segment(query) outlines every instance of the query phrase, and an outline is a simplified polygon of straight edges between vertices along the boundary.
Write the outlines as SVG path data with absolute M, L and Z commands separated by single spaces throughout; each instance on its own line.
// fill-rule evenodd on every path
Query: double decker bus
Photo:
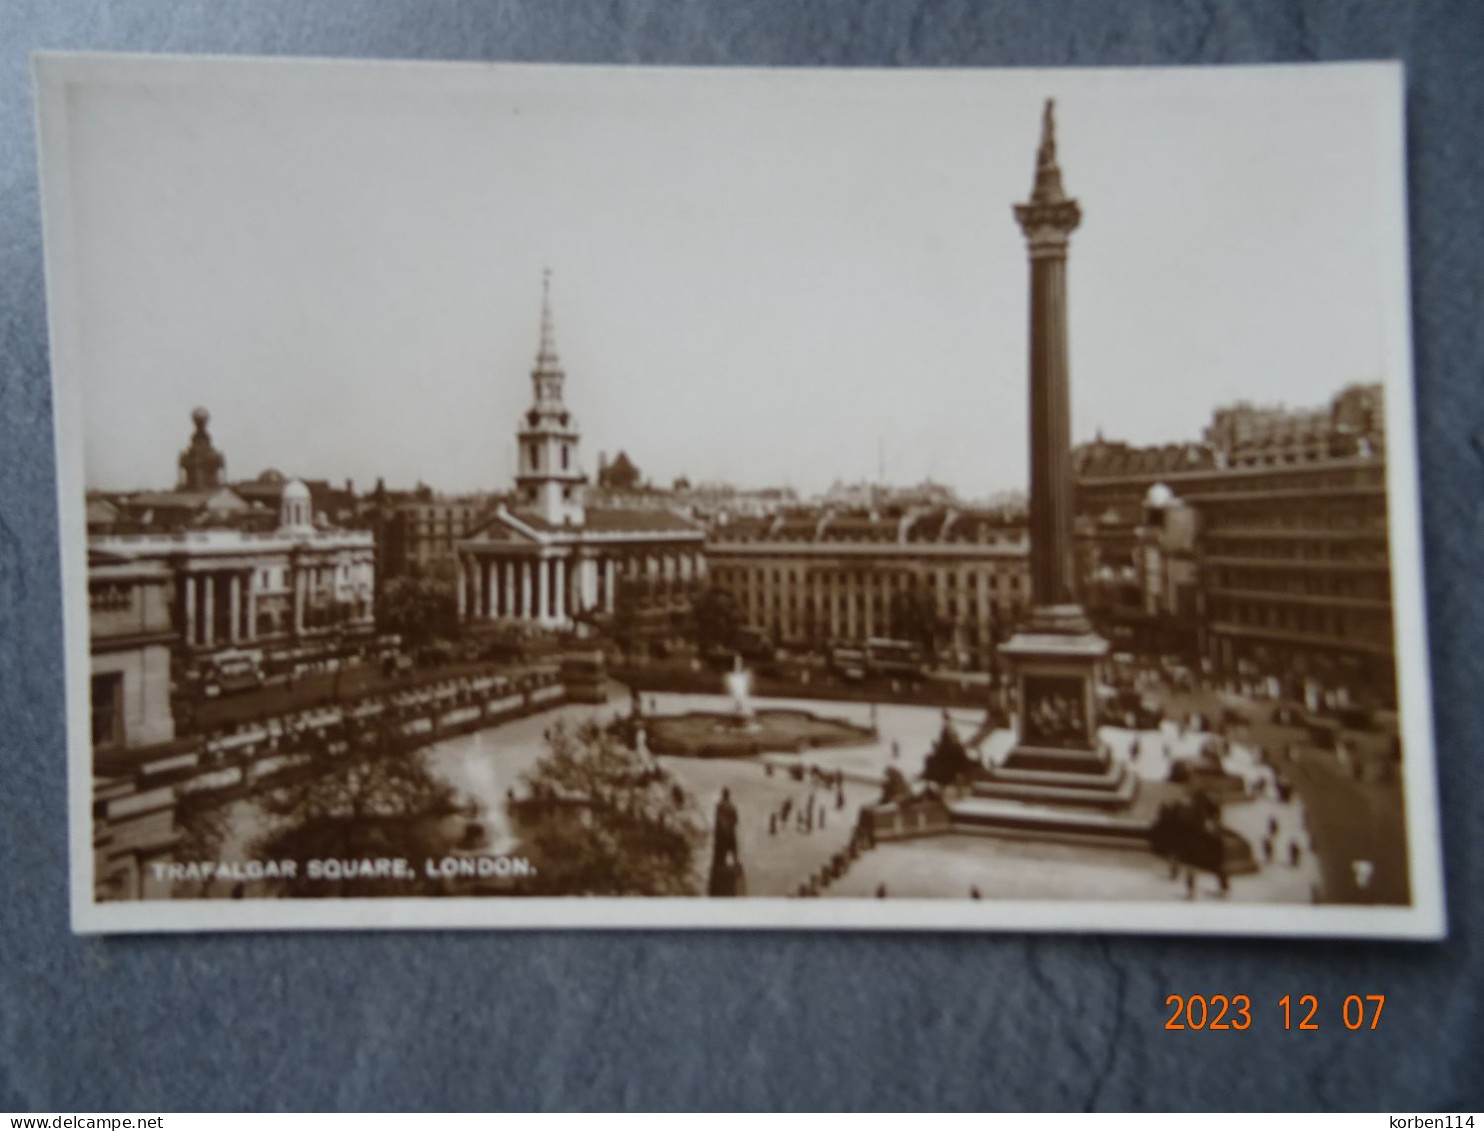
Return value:
M 869 638 L 866 643 L 865 653 L 867 670 L 871 675 L 896 679 L 922 679 L 926 673 L 926 660 L 924 650 L 921 646 L 912 642 L 885 638 Z
M 580 703 L 601 704 L 607 701 L 606 685 L 607 679 L 606 665 L 603 653 L 597 650 L 586 652 L 573 652 L 563 655 L 560 664 L 560 678 L 565 685 L 568 701 Z

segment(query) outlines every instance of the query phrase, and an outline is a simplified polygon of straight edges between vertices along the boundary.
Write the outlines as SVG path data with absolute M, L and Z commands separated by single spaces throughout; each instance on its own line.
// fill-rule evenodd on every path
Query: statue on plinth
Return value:
M 708 886 L 708 895 L 726 897 L 745 894 L 743 871 L 739 855 L 737 832 L 739 819 L 737 810 L 730 797 L 730 790 L 724 787 L 713 818 L 713 855 Z

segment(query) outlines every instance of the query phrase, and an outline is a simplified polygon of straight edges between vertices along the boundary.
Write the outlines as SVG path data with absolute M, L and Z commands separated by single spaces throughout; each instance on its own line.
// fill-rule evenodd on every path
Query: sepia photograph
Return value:
M 690 69 L 39 55 L 36 70 L 65 601 L 73 928 L 81 932 L 394 927 L 704 927 L 1031 930 L 1441 938 L 1444 926 L 1414 441 L 1401 67 L 1390 63 L 1106 70 L 923 71 Z

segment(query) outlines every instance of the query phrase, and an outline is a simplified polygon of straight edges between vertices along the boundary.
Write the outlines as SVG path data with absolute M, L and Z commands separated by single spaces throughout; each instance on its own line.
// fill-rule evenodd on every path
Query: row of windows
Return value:
M 1300 540 L 1283 540 L 1270 542 L 1260 539 L 1213 537 L 1207 540 L 1204 553 L 1208 559 L 1226 557 L 1271 560 L 1277 562 L 1315 562 L 1354 565 L 1386 565 L 1390 559 L 1388 545 L 1385 538 L 1352 540 L 1320 540 L 1311 542 Z
M 1385 488 L 1386 466 L 1379 461 L 1368 465 L 1340 468 L 1318 468 L 1302 473 L 1295 472 L 1271 475 L 1239 474 L 1182 481 L 1179 477 L 1171 477 L 1168 482 L 1176 494 L 1198 505 L 1205 498 L 1226 494 L 1257 491 L 1291 492 L 1296 491 L 1313 491 L 1317 493 L 1313 503 L 1323 505 L 1325 491 Z M 1078 485 L 1077 501 L 1079 512 L 1096 515 L 1109 508 L 1140 503 L 1153 479 L 1105 485 Z
M 1387 600 L 1391 594 L 1385 578 L 1371 573 L 1348 573 L 1344 574 L 1291 572 L 1263 569 L 1217 568 L 1208 571 L 1207 580 L 1209 587 L 1269 592 L 1293 595 L 1352 598 L 1370 600 Z
M 1391 623 L 1388 615 L 1347 609 L 1321 608 L 1218 598 L 1212 600 L 1211 617 L 1214 622 L 1327 637 L 1335 641 L 1387 645 L 1391 639 Z
M 1366 505 L 1334 506 L 1297 511 L 1256 505 L 1224 508 L 1219 513 L 1209 516 L 1207 528 L 1213 536 L 1225 530 L 1274 531 L 1386 531 L 1386 515 L 1385 510 Z
M 920 574 L 898 571 L 887 573 L 870 570 L 834 570 L 804 567 L 739 567 L 717 566 L 712 568 L 712 576 L 718 584 L 738 586 L 781 585 L 788 583 L 816 586 L 856 585 L 862 587 L 878 587 L 897 588 L 919 581 L 931 588 L 978 588 L 999 589 L 1001 573 L 927 570 Z M 1019 590 L 1022 584 L 1022 575 L 1018 571 L 1004 577 L 1004 589 Z

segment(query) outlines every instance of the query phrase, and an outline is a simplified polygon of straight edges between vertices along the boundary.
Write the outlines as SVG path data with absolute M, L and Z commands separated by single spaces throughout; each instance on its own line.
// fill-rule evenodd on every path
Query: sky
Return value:
M 1197 439 L 1213 408 L 1240 398 L 1299 406 L 1322 403 L 1350 382 L 1383 380 L 1404 217 L 1385 211 L 1398 170 L 1383 108 L 1396 90 L 1376 68 L 945 72 L 693 70 L 287 62 L 100 62 L 67 90 L 67 163 L 88 487 L 114 490 L 172 486 L 194 406 L 206 406 L 231 479 L 273 468 L 308 478 L 459 492 L 508 488 L 538 340 L 542 270 L 550 267 L 557 340 L 587 472 L 622 448 L 656 484 L 678 477 L 819 491 L 838 479 L 945 483 L 972 498 L 1026 482 L 1027 259 L 1011 206 L 1029 196 L 1044 98 L 1055 96 L 1063 183 L 1083 207 L 1068 263 L 1074 441 L 1103 435 L 1142 444 Z

